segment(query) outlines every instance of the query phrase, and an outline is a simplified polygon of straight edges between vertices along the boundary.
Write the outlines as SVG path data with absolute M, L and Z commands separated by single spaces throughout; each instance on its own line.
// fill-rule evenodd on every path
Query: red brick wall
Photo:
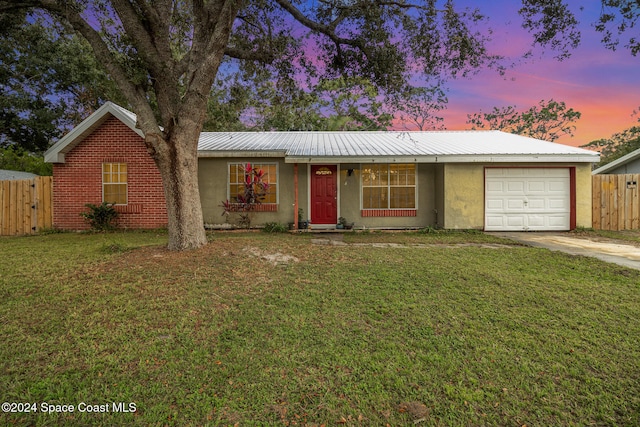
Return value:
M 166 227 L 167 223 L 166 205 L 160 175 L 154 162 L 148 153 L 141 138 L 127 126 L 112 116 L 101 126 L 65 155 L 65 163 L 54 163 L 53 168 L 53 201 L 54 227 L 69 230 L 84 230 L 90 228 L 79 214 L 86 210 L 85 203 L 102 204 L 102 163 L 127 163 L 128 197 L 128 205 L 115 207 L 119 211 L 118 226 L 124 228 L 153 228 Z

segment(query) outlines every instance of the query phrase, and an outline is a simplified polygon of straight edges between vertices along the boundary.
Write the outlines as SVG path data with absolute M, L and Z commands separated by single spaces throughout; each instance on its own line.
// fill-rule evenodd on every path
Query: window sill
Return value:
M 417 209 L 364 209 L 360 211 L 362 217 L 417 217 Z
M 114 205 L 114 208 L 118 213 L 123 214 L 139 214 L 143 212 L 143 204 L 129 204 L 125 205 Z

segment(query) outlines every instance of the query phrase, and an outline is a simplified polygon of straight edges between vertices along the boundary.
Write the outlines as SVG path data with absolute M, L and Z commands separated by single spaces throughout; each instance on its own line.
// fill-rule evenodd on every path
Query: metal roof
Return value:
M 16 180 L 31 179 L 37 177 L 38 175 L 32 173 L 20 171 L 6 170 L 0 170 L 0 181 L 5 180 Z
M 477 162 L 524 161 L 539 162 L 548 161 L 597 162 L 599 158 L 598 153 L 578 148 L 498 131 L 485 131 L 384 132 L 214 132 L 202 132 L 198 148 L 200 157 L 285 157 L 285 162 L 318 162 L 331 161 L 335 162 L 386 161 L 447 162 Z
M 448 131 L 414 132 L 384 131 L 375 132 L 353 131 L 346 132 L 337 131 L 333 132 L 202 132 L 197 149 L 199 157 L 279 157 L 290 163 L 314 163 L 424 162 L 428 163 L 451 162 L 576 162 L 594 163 L 599 161 L 599 153 L 578 148 L 498 131 Z M 95 112 L 50 148 L 45 154 L 45 162 L 64 163 L 64 156 L 110 117 L 116 117 L 143 138 L 143 133 L 136 126 L 136 114 L 108 101 Z

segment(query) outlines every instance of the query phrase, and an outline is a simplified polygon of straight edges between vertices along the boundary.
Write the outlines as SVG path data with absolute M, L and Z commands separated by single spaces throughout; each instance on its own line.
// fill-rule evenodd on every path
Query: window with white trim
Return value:
M 127 195 L 128 191 L 127 172 L 127 163 L 103 163 L 102 170 L 103 202 L 119 205 L 126 205 L 128 202 Z
M 260 169 L 264 172 L 263 181 L 269 185 L 268 191 L 262 204 L 278 204 L 278 167 L 277 163 L 251 163 L 252 167 Z M 229 167 L 228 198 L 231 202 L 236 202 L 238 194 L 243 194 L 245 186 L 244 181 L 245 177 L 244 170 L 246 163 L 229 163 Z
M 365 164 L 361 166 L 362 175 L 362 209 L 416 209 L 416 164 Z

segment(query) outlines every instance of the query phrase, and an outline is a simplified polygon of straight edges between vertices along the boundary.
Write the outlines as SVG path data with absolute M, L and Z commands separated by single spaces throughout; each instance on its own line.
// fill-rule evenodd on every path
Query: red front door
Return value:
M 337 165 L 311 165 L 311 224 L 337 224 Z

